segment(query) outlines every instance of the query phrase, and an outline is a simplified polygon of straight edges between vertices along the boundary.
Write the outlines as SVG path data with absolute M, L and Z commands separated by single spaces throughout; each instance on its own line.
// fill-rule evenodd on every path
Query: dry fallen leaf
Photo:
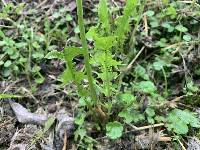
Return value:
M 48 120 L 48 116 L 46 115 L 40 114 L 36 114 L 28 112 L 28 110 L 18 103 L 11 101 L 9 101 L 10 105 L 14 112 L 17 118 L 17 119 L 20 123 L 31 124 L 40 125 L 44 125 L 47 120 Z

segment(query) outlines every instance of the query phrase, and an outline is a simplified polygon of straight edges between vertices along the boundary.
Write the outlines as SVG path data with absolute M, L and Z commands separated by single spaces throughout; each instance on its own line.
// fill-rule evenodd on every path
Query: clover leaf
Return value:
M 109 138 L 114 139 L 116 139 L 122 136 L 123 127 L 122 124 L 116 121 L 112 122 L 110 122 L 106 125 L 106 129 L 107 133 L 106 134 Z

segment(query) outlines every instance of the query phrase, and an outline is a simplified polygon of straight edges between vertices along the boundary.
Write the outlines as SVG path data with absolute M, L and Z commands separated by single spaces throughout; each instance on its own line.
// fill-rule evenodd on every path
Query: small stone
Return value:
M 55 104 L 51 104 L 49 105 L 48 106 L 48 111 L 49 113 L 53 113 L 56 112 L 57 108 L 57 105 Z

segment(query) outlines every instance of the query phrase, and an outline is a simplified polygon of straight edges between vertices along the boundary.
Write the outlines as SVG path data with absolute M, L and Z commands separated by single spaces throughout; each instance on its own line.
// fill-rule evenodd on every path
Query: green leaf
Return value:
M 4 63 L 4 67 L 6 67 L 6 68 L 10 66 L 11 66 L 12 62 L 9 60 L 8 60 Z
M 145 68 L 140 65 L 137 65 L 135 69 L 135 71 L 136 75 L 146 80 L 149 80 L 149 77 L 145 69 Z
M 107 0 L 100 0 L 98 8 L 98 13 L 100 22 L 102 25 L 102 26 L 106 31 L 108 34 L 110 31 L 110 23 L 109 19 L 110 21 L 109 11 L 107 5 Z
M 44 30 L 46 34 L 47 32 L 47 35 L 50 30 L 50 22 L 48 17 L 45 17 L 44 22 Z
M 116 121 L 112 122 L 108 122 L 110 123 L 106 124 L 106 129 L 107 133 L 106 134 L 109 138 L 114 139 L 116 139 L 122 136 L 123 128 L 122 124 Z
M 45 58 L 50 59 L 54 59 L 54 58 L 63 60 L 64 58 L 63 52 L 59 52 L 56 50 L 54 50 L 50 52 L 45 56 Z
M 62 83 L 64 85 L 70 82 L 71 81 L 73 81 L 73 79 L 71 71 L 70 72 L 69 68 L 65 69 L 65 70 L 59 77 L 59 79 Z
M 77 141 L 79 136 L 80 136 L 80 141 L 85 137 L 87 132 L 86 133 L 86 129 L 80 128 L 79 128 L 75 131 L 74 135 L 75 135 L 74 139 L 75 137 L 75 141 Z
M 97 37 L 99 36 L 97 32 L 97 28 L 93 26 L 93 27 L 90 28 L 86 35 L 86 38 L 89 40 L 93 40 Z
M 151 27 L 154 28 L 159 27 L 160 23 L 159 25 L 159 22 L 155 21 L 151 21 L 153 22 L 150 22 Z
M 48 131 L 55 121 L 55 117 L 49 117 L 47 121 L 45 123 L 43 131 L 44 133 Z
M 35 81 L 37 84 L 42 84 L 45 80 L 45 78 L 43 77 L 39 77 L 41 78 L 36 78 Z
M 72 59 L 76 56 L 83 54 L 83 49 L 82 48 L 74 47 L 65 47 L 64 52 L 64 57 L 66 61 L 72 61 Z
M 200 89 L 192 82 L 194 81 L 191 81 L 187 83 L 187 89 L 192 92 L 193 92 L 193 93 L 198 91 Z
M 79 125 L 79 126 L 83 125 L 84 121 L 85 121 L 85 117 L 86 117 L 85 113 L 81 113 L 80 115 L 79 113 L 79 116 L 75 118 L 75 124 Z
M 145 111 L 148 116 L 151 117 L 155 116 L 155 112 L 154 109 L 150 108 L 147 108 Z
M 15 43 L 16 48 L 25 48 L 28 44 L 24 42 L 18 42 L 20 43 Z
M 33 58 L 37 59 L 41 59 L 44 58 L 44 53 L 41 51 L 37 51 L 39 52 L 35 52 L 32 54 Z
M 21 98 L 22 96 L 10 94 L 0 94 L 0 99 L 4 99 L 13 98 Z
M 74 31 L 76 34 L 80 33 L 79 25 L 78 27 L 77 25 L 74 29 Z
M 133 95 L 128 93 L 126 93 L 118 95 L 118 99 L 121 103 L 126 104 L 130 104 L 134 102 L 135 100 L 136 102 L 136 99 Z
M 124 118 L 124 122 L 126 123 L 130 123 L 134 120 L 134 116 L 132 115 L 131 111 L 125 110 L 121 112 L 120 112 L 118 116 Z
M 160 59 L 157 60 L 157 61 L 153 63 L 153 65 L 154 69 L 158 71 L 162 70 L 165 65 L 166 67 L 166 65 L 165 61 L 164 61 Z
M 97 48 L 103 50 L 108 50 L 114 46 L 116 42 L 116 37 L 112 36 L 107 36 L 109 37 L 96 37 L 94 40 L 96 49 Z
M 192 40 L 190 39 L 192 39 L 190 35 L 185 35 L 184 34 L 183 39 L 188 42 Z
M 34 48 L 39 49 L 40 47 L 41 46 L 37 43 L 39 42 L 33 42 L 32 45 Z
M 167 128 L 168 126 L 169 130 L 171 130 L 179 134 L 186 134 L 188 131 L 188 125 L 192 126 L 190 127 L 195 127 L 200 128 L 200 122 L 195 113 L 192 113 L 187 110 L 174 109 L 174 110 L 169 113 L 167 117 Z
M 149 9 L 146 13 L 146 14 L 148 17 L 152 17 L 155 13 L 154 11 L 150 10 Z
M 165 38 L 161 38 L 160 40 L 155 43 L 155 45 L 161 47 L 165 47 L 166 45 L 167 40 Z
M 166 6 L 169 2 L 169 0 L 162 0 L 162 1 Z
M 190 123 L 191 127 L 200 128 L 200 123 L 199 119 L 196 114 L 193 114 L 191 118 Z
M 157 90 L 153 82 L 149 81 L 142 81 L 136 86 L 137 90 L 141 91 L 145 93 L 154 94 L 156 91 Z
M 174 27 L 168 22 L 164 22 L 161 26 L 167 29 L 169 33 L 170 32 L 173 32 L 174 31 Z
M 167 11 L 167 15 L 171 16 L 172 20 L 173 19 L 176 17 L 177 13 L 175 8 L 171 5 L 172 6 L 168 7 Z
M 78 83 L 81 84 L 81 80 L 82 82 L 85 77 L 84 72 L 80 72 L 76 71 L 75 74 L 75 78 Z
M 54 12 L 56 13 L 53 13 L 52 17 L 55 18 L 57 18 L 61 16 L 62 15 L 58 12 Z
M 171 124 L 167 124 L 168 129 L 172 130 L 173 131 L 178 134 L 187 134 L 188 130 L 188 128 L 187 124 L 185 124 L 182 120 L 178 119 L 179 120 L 173 120 L 175 121 Z
M 155 122 L 153 118 L 151 117 L 147 117 L 147 121 L 151 124 L 154 124 Z
M 118 116 L 124 118 L 124 122 L 127 123 L 132 123 L 130 122 L 138 123 L 136 122 L 141 121 L 145 119 L 143 115 L 136 111 L 131 109 L 132 108 L 127 108 L 129 109 L 126 109 L 120 112 Z
M 6 50 L 7 54 L 11 56 L 12 55 L 14 54 L 15 50 L 14 48 L 7 48 Z
M 14 53 L 9 57 L 12 59 L 17 59 L 20 55 L 19 51 L 14 51 Z
M 181 32 L 187 32 L 189 30 L 187 28 L 182 25 L 178 25 L 174 28 L 177 30 Z
M 31 70 L 33 74 L 34 73 L 38 73 L 41 69 L 41 67 L 36 65 L 34 65 Z
M 23 9 L 25 5 L 25 3 L 20 3 L 20 5 L 19 3 L 15 9 L 15 11 L 18 15 L 22 13 L 23 11 Z
M 123 16 L 119 17 L 117 21 L 116 22 L 117 28 L 115 32 L 115 34 L 122 42 L 124 41 L 124 37 L 126 33 L 130 30 L 129 25 L 131 15 L 132 16 L 137 4 L 138 0 L 127 0 L 126 3 L 125 7 L 124 8 Z
M 121 61 L 117 61 L 112 58 L 114 57 L 111 53 L 107 53 L 107 57 L 105 52 L 97 52 L 91 59 L 90 63 L 93 65 L 99 65 L 104 66 L 106 61 L 107 63 L 107 67 L 116 67 L 120 65 L 121 65 Z
M 73 19 L 71 15 L 67 14 L 65 18 L 66 18 L 66 21 L 72 21 Z
M 4 61 L 0 61 L 0 66 L 4 64 Z
M 0 41 L 0 46 L 2 46 L 6 45 L 6 41 Z

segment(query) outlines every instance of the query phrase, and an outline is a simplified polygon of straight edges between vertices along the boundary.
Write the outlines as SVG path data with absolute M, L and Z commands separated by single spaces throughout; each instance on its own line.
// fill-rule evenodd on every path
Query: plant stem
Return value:
M 87 74 L 87 76 L 89 84 L 90 91 L 91 97 L 94 100 L 95 104 L 96 104 L 98 100 L 96 92 L 93 84 L 93 80 L 91 67 L 89 63 L 89 53 L 86 39 L 85 34 L 85 30 L 83 16 L 83 11 L 82 0 L 76 0 L 77 7 L 78 21 L 80 32 L 80 36 L 83 49 L 84 52 L 83 56 L 84 54 L 84 61 Z
M 141 18 L 142 18 L 144 9 L 146 4 L 146 0 L 144 0 L 141 4 L 138 14 L 138 16 L 139 16 L 137 20 L 134 28 L 132 34 L 131 32 L 131 37 L 129 43 L 130 48 L 133 49 L 135 48 L 136 39 L 135 35 L 137 31 Z M 136 53 L 134 51 L 130 51 L 132 52 L 129 52 L 129 56 L 132 57 L 134 57 L 132 56 Z
M 29 86 L 31 89 L 32 91 L 32 86 L 30 78 L 31 63 L 32 48 L 33 38 L 33 28 L 31 28 L 30 35 L 30 40 L 28 40 L 28 44 L 29 42 L 28 47 L 29 52 L 28 55 L 28 60 L 27 65 L 25 69 L 26 70 L 26 74 Z
M 107 60 L 108 58 L 108 53 L 106 49 L 105 54 L 105 64 L 106 78 L 106 88 L 108 97 L 112 96 L 110 94 L 110 84 L 109 75 L 108 64 L 107 66 L 108 62 Z
M 162 68 L 163 76 L 164 76 L 165 86 L 165 94 L 167 97 L 167 88 L 168 90 L 167 83 L 168 85 L 166 73 L 164 69 L 165 68 Z

